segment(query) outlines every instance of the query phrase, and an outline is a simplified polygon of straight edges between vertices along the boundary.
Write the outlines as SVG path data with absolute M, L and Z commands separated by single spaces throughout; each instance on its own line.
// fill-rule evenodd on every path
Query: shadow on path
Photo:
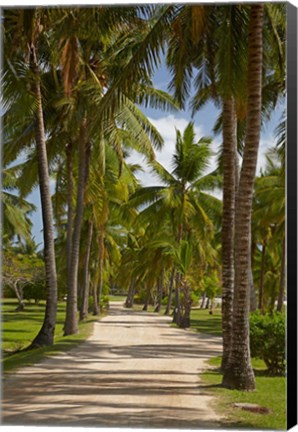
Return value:
M 70 351 L 52 357 L 39 364 L 5 375 L 3 384 L 2 423 L 9 425 L 33 425 L 122 427 L 203 429 L 218 428 L 221 420 L 210 407 L 211 397 L 208 392 L 208 387 L 199 382 L 198 374 L 205 366 L 204 360 L 221 352 L 221 340 L 217 338 L 169 327 L 170 318 L 148 313 L 123 309 L 121 305 L 113 304 L 107 317 L 95 324 L 93 336 L 82 344 Z

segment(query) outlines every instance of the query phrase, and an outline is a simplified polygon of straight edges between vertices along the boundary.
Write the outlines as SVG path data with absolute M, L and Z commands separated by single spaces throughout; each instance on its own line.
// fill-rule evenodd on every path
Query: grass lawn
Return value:
M 194 309 L 194 307 L 191 311 L 191 327 L 199 332 L 210 334 L 216 336 L 221 336 L 222 331 L 221 324 L 222 320 L 221 319 L 221 313 L 220 309 L 213 309 L 213 315 L 209 314 L 209 310 L 205 309 Z
M 110 295 L 108 295 L 109 299 L 109 301 L 118 301 L 125 302 L 126 298 L 126 296 Z
M 209 363 L 211 368 L 200 376 L 210 386 L 208 390 L 217 397 L 213 407 L 219 414 L 223 414 L 227 419 L 222 428 L 251 429 L 259 429 L 286 430 L 286 379 L 283 377 L 274 377 L 266 376 L 266 370 L 265 365 L 261 360 L 253 359 L 252 362 L 256 377 L 256 391 L 252 392 L 247 392 L 225 389 L 220 386 L 222 380 L 222 376 L 218 369 L 220 362 L 220 358 L 213 358 Z M 269 408 L 271 412 L 267 414 L 252 413 L 232 406 L 235 403 L 254 403 Z
M 4 372 L 20 367 L 32 364 L 40 361 L 46 356 L 70 349 L 82 342 L 91 334 L 94 323 L 99 317 L 90 317 L 85 321 L 79 324 L 79 334 L 63 337 L 63 330 L 66 302 L 59 302 L 57 312 L 57 320 L 55 334 L 55 345 L 48 347 L 44 347 L 28 351 L 13 353 L 16 351 L 28 347 L 39 331 L 43 321 L 44 314 L 45 302 L 40 302 L 38 305 L 26 303 L 24 312 L 14 312 L 18 302 L 13 299 L 7 299 L 1 302 L 2 328 L 2 360 Z

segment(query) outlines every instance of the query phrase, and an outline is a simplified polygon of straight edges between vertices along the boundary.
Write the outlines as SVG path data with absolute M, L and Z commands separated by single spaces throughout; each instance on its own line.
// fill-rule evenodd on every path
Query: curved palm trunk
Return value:
M 45 136 L 41 91 L 39 77 L 35 46 L 31 43 L 30 52 L 30 65 L 35 76 L 35 81 L 33 85 L 33 91 L 36 99 L 37 109 L 35 115 L 35 121 L 34 125 L 35 131 L 35 137 L 38 165 L 38 172 L 41 202 L 43 226 L 44 250 L 44 254 L 46 278 L 46 305 L 44 321 L 42 327 L 30 346 L 31 348 L 46 345 L 52 345 L 54 341 L 54 335 L 56 322 L 57 300 L 57 281 L 55 255 L 54 240 L 53 211 L 52 207 L 48 165 Z
M 79 159 L 78 182 L 77 190 L 76 211 L 73 231 L 70 273 L 68 279 L 68 291 L 66 311 L 66 317 L 64 327 L 64 336 L 78 333 L 77 298 L 78 300 L 78 276 L 79 254 L 80 248 L 81 228 L 83 219 L 84 205 L 84 200 L 87 168 L 86 164 L 87 160 L 87 121 L 86 117 L 82 122 L 80 129 L 79 146 Z
M 89 293 L 89 283 L 90 277 L 89 268 L 91 248 L 92 243 L 93 231 L 93 221 L 91 220 L 88 224 L 88 228 L 87 241 L 85 258 L 84 263 L 83 288 L 82 286 L 82 302 L 80 310 L 80 320 L 84 320 L 88 315 Z
M 280 312 L 282 311 L 283 303 L 284 299 L 285 281 L 285 264 L 286 260 L 285 253 L 285 237 L 283 238 L 282 249 L 282 263 L 281 267 L 280 278 L 279 293 L 277 307 L 277 311 Z
M 131 308 L 133 307 L 135 291 L 135 282 L 132 278 L 128 291 L 127 296 L 125 303 L 125 307 L 127 308 Z
M 233 304 L 234 286 L 234 250 L 235 210 L 236 176 L 236 160 L 237 156 L 236 152 L 237 148 L 236 125 L 236 116 L 233 97 L 225 99 L 223 105 L 223 205 L 222 228 L 222 324 L 223 346 L 223 351 L 221 367 L 224 372 L 230 358 L 232 336 Z
M 253 390 L 255 386 L 255 378 L 251 364 L 249 340 L 249 287 L 248 268 L 250 249 L 250 232 L 253 190 L 256 170 L 261 124 L 262 69 L 262 58 L 263 4 L 252 4 L 251 10 L 248 46 L 248 81 L 247 92 L 248 96 L 247 109 L 247 127 L 243 160 L 236 202 L 235 225 L 235 279 L 232 346 L 229 362 L 223 376 L 223 385 L 229 388 L 247 390 Z
M 173 268 L 171 274 L 169 286 L 169 292 L 167 306 L 165 311 L 165 315 L 169 315 L 170 313 L 172 302 L 173 289 L 175 274 L 175 268 Z

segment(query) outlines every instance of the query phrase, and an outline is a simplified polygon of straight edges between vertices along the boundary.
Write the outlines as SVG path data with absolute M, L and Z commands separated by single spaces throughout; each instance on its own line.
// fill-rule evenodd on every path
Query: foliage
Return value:
M 252 357 L 255 357 L 263 359 L 268 369 L 268 372 L 273 375 L 281 375 L 285 373 L 286 364 L 285 347 L 285 315 L 278 312 L 263 315 L 258 312 L 251 314 L 250 321 L 250 344 Z
M 21 304 L 24 298 L 29 299 L 33 298 L 36 302 L 40 300 L 45 298 L 45 285 L 44 278 L 45 280 L 44 261 L 35 254 L 30 254 L 22 253 L 15 248 L 9 248 L 4 251 L 3 258 L 3 279 L 4 285 L 9 286 L 14 292 Z
M 109 296 L 107 295 L 102 295 L 100 301 L 100 309 L 101 311 L 108 310 L 109 308 Z

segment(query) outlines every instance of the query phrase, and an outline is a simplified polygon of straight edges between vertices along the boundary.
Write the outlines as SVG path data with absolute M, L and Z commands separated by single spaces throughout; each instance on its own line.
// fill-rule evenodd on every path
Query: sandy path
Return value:
M 124 310 L 120 303 L 112 303 L 109 315 L 94 325 L 93 335 L 84 343 L 67 353 L 50 358 L 39 364 L 6 375 L 3 385 L 2 402 L 2 423 L 9 425 L 53 425 L 60 426 L 137 427 L 198 429 L 217 428 L 219 419 L 210 406 L 211 398 L 208 394 L 208 386 L 199 382 L 198 373 L 206 367 L 205 360 L 220 353 L 221 349 L 220 339 L 169 327 L 170 318 L 154 314 Z

